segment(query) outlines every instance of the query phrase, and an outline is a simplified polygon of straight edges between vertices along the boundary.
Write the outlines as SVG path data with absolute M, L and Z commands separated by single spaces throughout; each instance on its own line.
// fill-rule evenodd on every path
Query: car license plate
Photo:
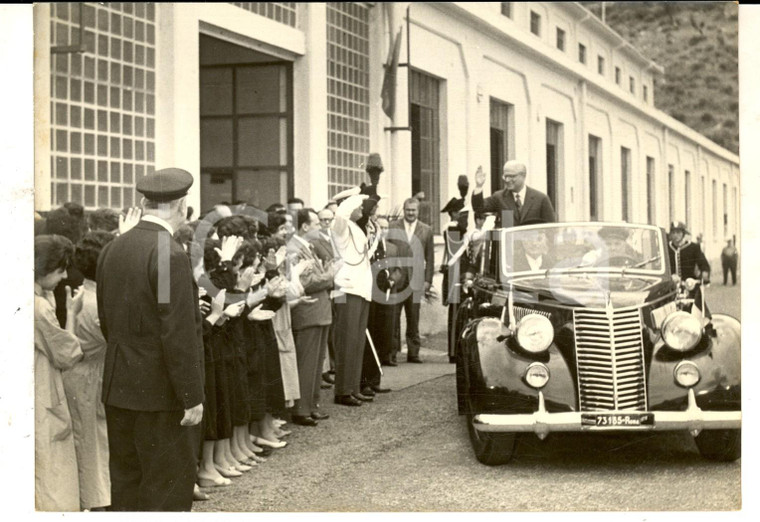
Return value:
M 597 414 L 582 414 L 582 427 L 609 428 L 642 427 L 654 426 L 654 415 L 651 413 L 601 413 Z

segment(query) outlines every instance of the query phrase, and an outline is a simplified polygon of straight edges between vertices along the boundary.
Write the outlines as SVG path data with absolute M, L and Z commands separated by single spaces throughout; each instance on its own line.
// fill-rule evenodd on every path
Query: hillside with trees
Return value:
M 640 50 L 644 55 L 665 68 L 665 75 L 655 82 L 655 106 L 732 152 L 739 153 L 738 74 L 738 5 L 733 2 L 605 2 L 606 23 Z M 580 2 L 601 18 L 602 2 Z

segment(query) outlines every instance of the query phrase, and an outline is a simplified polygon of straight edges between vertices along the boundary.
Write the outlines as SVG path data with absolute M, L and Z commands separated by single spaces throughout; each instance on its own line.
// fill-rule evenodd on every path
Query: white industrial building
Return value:
M 79 201 L 87 208 L 133 206 L 135 179 L 156 168 L 179 166 L 198 176 L 190 195 L 190 205 L 202 211 L 221 201 L 246 201 L 262 208 L 296 195 L 318 209 L 338 190 L 365 180 L 363 164 L 369 152 L 380 152 L 386 168 L 379 187 L 391 208 L 421 190 L 427 195 L 422 218 L 441 230 L 439 208 L 457 194 L 456 181 L 460 173 L 472 177 L 479 164 L 490 174 L 485 193 L 497 188 L 503 161 L 517 158 L 528 165 L 528 184 L 549 194 L 562 220 L 625 220 L 665 226 L 674 219 L 686 221 L 693 235 L 703 233 L 706 250 L 716 256 L 727 237 L 740 238 L 739 158 L 654 107 L 654 79 L 664 71 L 578 3 L 506 3 L 195 3 L 191 4 L 87 3 L 36 4 L 35 9 L 35 92 L 36 96 L 35 207 L 45 211 L 67 201 Z M 382 86 L 388 71 L 396 71 L 395 87 L 384 98 L 396 102 L 392 119 L 384 112 Z M 397 34 L 401 34 L 399 67 L 388 66 Z

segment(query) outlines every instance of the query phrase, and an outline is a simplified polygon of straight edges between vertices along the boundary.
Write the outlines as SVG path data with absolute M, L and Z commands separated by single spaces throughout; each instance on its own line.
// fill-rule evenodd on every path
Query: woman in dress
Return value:
M 35 349 L 34 353 L 35 375 L 35 500 L 36 509 L 42 511 L 76 511 L 80 510 L 79 485 L 75 445 L 71 418 L 63 384 L 62 371 L 70 368 L 84 356 L 76 335 L 77 317 L 82 308 L 83 293 L 77 292 L 72 296 L 70 289 L 66 289 L 66 326 L 62 329 L 57 320 L 53 291 L 61 280 L 67 277 L 67 269 L 75 250 L 70 240 L 58 235 L 41 235 L 35 237 Z
M 286 408 L 290 409 L 300 397 L 300 387 L 294 338 L 293 337 L 290 310 L 290 306 L 282 306 L 275 310 L 275 315 L 272 321 L 276 337 L 279 355 L 283 390 Z M 287 221 L 290 215 L 279 213 L 270 216 L 269 225 L 270 231 L 278 246 L 277 254 L 283 249 L 288 236 L 292 233 L 292 222 Z M 302 290 L 297 283 L 293 284 L 291 280 L 285 279 L 283 284 L 286 290 L 285 297 L 287 302 L 295 301 L 302 294 Z M 281 277 L 285 275 L 284 254 L 280 260 L 275 254 L 275 262 L 270 255 L 270 263 Z
M 109 459 L 107 429 L 104 406 L 101 399 L 103 372 L 107 344 L 101 331 L 97 307 L 95 273 L 98 257 L 103 247 L 115 237 L 109 232 L 98 231 L 88 233 L 77 245 L 73 263 L 83 276 L 83 305 L 77 321 L 76 334 L 85 357 L 63 373 L 64 386 L 73 424 L 79 476 L 80 499 L 81 509 L 103 508 L 110 505 L 110 488 Z

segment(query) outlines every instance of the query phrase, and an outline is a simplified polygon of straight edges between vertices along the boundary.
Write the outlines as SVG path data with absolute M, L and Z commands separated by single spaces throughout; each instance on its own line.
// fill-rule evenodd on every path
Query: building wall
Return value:
M 205 34 L 293 63 L 293 194 L 318 207 L 340 188 L 363 181 L 363 161 L 368 152 L 381 152 L 386 170 L 380 182 L 380 193 L 389 197 L 382 207 L 391 210 L 411 194 L 411 139 L 408 129 L 407 67 L 398 68 L 397 111 L 392 120 L 383 114 L 380 93 L 392 33 L 403 27 L 400 61 L 439 80 L 440 164 L 439 205 L 458 195 L 455 182 L 461 173 L 472 177 L 479 164 L 489 173 L 490 99 L 511 105 L 510 157 L 527 163 L 529 185 L 546 191 L 546 120 L 561 123 L 560 181 L 556 191 L 561 220 L 585 220 L 589 217 L 588 172 L 588 135 L 601 138 L 601 218 L 614 221 L 622 218 L 620 148 L 631 149 L 631 220 L 647 221 L 646 157 L 654 158 L 656 188 L 654 223 L 666 227 L 671 216 L 667 165 L 673 165 L 675 194 L 673 216 L 683 221 L 688 207 L 692 234 L 703 233 L 708 250 L 720 249 L 725 236 L 739 235 L 739 173 L 738 158 L 654 108 L 653 79 L 661 70 L 577 4 L 512 3 L 512 17 L 502 15 L 500 3 L 460 4 L 277 4 L 270 7 L 253 4 L 156 4 L 151 19 L 139 18 L 133 4 L 110 5 L 86 4 L 94 11 L 108 13 L 108 25 L 100 25 L 96 14 L 93 27 L 94 46 L 81 59 L 95 61 L 94 83 L 121 100 L 121 107 L 100 108 L 96 86 L 95 103 L 82 105 L 94 109 L 96 129 L 88 129 L 97 144 L 101 133 L 108 141 L 106 150 L 58 151 L 57 132 L 79 133 L 70 120 L 58 119 L 59 84 L 91 81 L 64 67 L 46 50 L 64 42 L 58 24 L 72 37 L 77 24 L 46 4 L 35 6 L 37 25 L 51 30 L 36 32 L 36 88 L 53 94 L 52 105 L 38 104 L 36 120 L 53 131 L 36 133 L 37 209 L 44 210 L 60 203 L 59 183 L 66 184 L 65 198 L 74 198 L 70 159 L 94 160 L 95 178 L 80 181 L 109 196 L 107 205 L 119 208 L 132 203 L 131 187 L 142 171 L 174 165 L 200 175 L 199 112 L 199 34 Z M 154 131 L 150 137 L 147 125 L 139 136 L 134 125 L 138 89 L 123 82 L 125 56 L 112 57 L 113 40 L 135 38 L 115 34 L 112 18 L 125 15 L 145 24 L 141 109 L 148 113 L 148 96 L 152 97 Z M 138 161 L 134 142 L 132 158 L 126 156 L 123 140 L 142 141 L 143 154 Z M 531 10 L 541 16 L 540 36 L 530 33 Z M 409 5 L 411 56 L 407 56 L 405 19 Z M 565 50 L 556 48 L 556 27 L 565 31 Z M 190 192 L 190 204 L 198 208 L 200 182 Z M 108 181 L 97 178 L 98 162 L 106 162 Z M 67 158 L 67 177 L 59 177 L 58 158 Z M 691 202 L 684 198 L 685 171 L 689 171 Z M 98 129 L 98 110 L 106 110 L 107 128 Z M 586 45 L 586 64 L 578 62 L 578 43 Z M 108 56 L 98 57 L 102 36 L 108 41 Z M 120 130 L 111 130 L 111 112 L 120 116 Z M 98 59 L 103 60 L 109 76 L 98 77 Z M 614 66 L 621 68 L 621 85 L 614 84 Z M 596 68 L 599 54 L 606 60 L 603 75 Z M 133 118 L 130 136 L 124 128 L 125 115 Z M 110 68 L 119 65 L 122 78 L 115 81 Z M 111 163 L 119 163 L 119 178 L 112 177 Z M 120 158 L 111 157 L 117 135 Z M 635 78 L 635 93 L 628 92 L 630 76 Z M 728 191 L 728 206 L 723 202 L 723 183 Z M 648 85 L 648 100 L 643 100 L 642 85 Z M 124 108 L 125 93 L 133 108 Z M 155 53 L 149 65 L 148 47 Z M 486 193 L 496 189 L 487 182 Z
M 654 204 L 654 224 L 667 228 L 670 220 L 668 165 L 673 165 L 675 191 L 673 216 L 684 221 L 687 204 L 684 192 L 685 170 L 690 171 L 692 204 L 689 226 L 694 237 L 702 232 L 709 252 L 719 251 L 725 236 L 739 235 L 739 209 L 732 206 L 732 191 L 739 186 L 738 158 L 653 108 L 652 64 L 641 64 L 615 45 L 608 34 L 596 35 L 591 28 L 578 29 L 578 23 L 569 18 L 565 6 L 549 4 L 524 6 L 516 4 L 512 19 L 502 16 L 497 6 L 411 5 L 412 67 L 440 78 L 444 95 L 441 99 L 441 125 L 446 127 L 447 137 L 441 144 L 441 203 L 456 195 L 456 180 L 459 173 L 472 177 L 478 165 L 489 171 L 489 98 L 513 105 L 515 157 L 528 166 L 528 185 L 546 191 L 546 119 L 562 124 L 563 147 L 560 164 L 561 180 L 557 195 L 561 220 L 588 220 L 588 134 L 602 138 L 601 164 L 602 220 L 622 220 L 621 181 L 621 146 L 631 150 L 631 221 L 648 222 L 648 205 Z M 654 159 L 655 201 L 648 201 L 646 186 L 647 156 Z M 542 16 L 541 37 L 530 33 L 530 9 Z M 555 29 L 558 25 L 566 30 L 565 52 L 555 49 Z M 587 42 L 587 65 L 578 64 L 577 41 Z M 605 56 L 605 75 L 598 75 L 596 60 L 599 53 Z M 712 180 L 717 184 L 717 211 L 713 217 Z M 700 178 L 706 176 L 705 207 L 698 204 L 702 197 Z M 621 86 L 614 85 L 614 65 L 621 67 Z M 724 209 L 722 183 L 727 185 L 729 205 Z M 628 91 L 629 76 L 635 78 L 635 92 Z M 641 85 L 649 85 L 647 101 L 643 99 Z M 494 189 L 487 180 L 485 190 L 487 194 Z M 723 213 L 729 221 L 723 226 Z

